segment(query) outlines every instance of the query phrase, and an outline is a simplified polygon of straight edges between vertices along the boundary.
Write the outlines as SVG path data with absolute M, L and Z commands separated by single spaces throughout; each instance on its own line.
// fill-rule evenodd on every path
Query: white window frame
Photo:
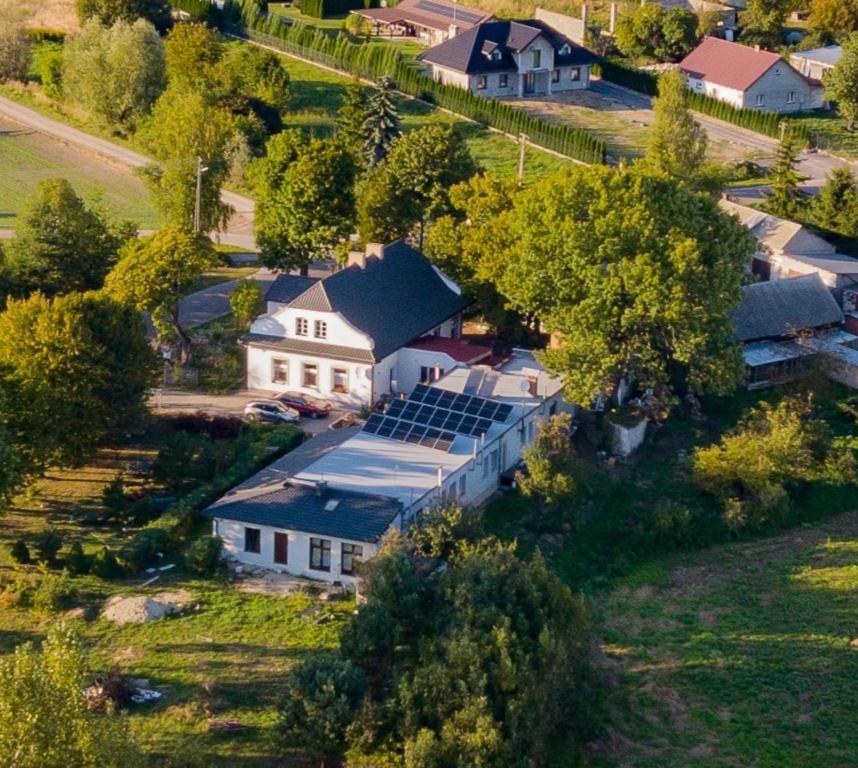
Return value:
M 508 81 L 508 74 L 504 73 L 499 75 L 499 80 L 498 87 L 503 88 L 507 88 L 509 84 Z
M 314 334 L 315 338 L 327 339 L 327 322 L 323 320 L 314 320 Z
M 552 69 L 551 78 L 551 83 L 555 83 L 555 84 L 560 82 L 561 73 L 559 68 Z
M 576 82 L 581 80 L 581 67 L 572 67 L 570 70 L 570 80 Z
M 477 78 L 477 90 L 483 90 L 487 88 L 487 76 L 483 75 L 479 75 Z
M 787 97 L 787 102 L 788 104 L 792 104 L 796 103 L 796 97 L 797 95 L 795 91 L 789 91 Z
M 284 384 L 288 385 L 290 372 L 290 362 L 288 358 L 283 358 L 273 357 L 271 360 L 271 383 L 278 384 Z M 282 379 L 279 379 L 277 375 L 278 368 L 284 368 Z
M 765 107 L 765 94 L 757 94 L 755 98 L 755 107 Z
M 319 390 L 319 367 L 318 363 L 312 362 L 303 362 L 301 370 L 302 374 L 301 379 L 301 384 L 303 388 Z M 312 368 L 316 371 L 314 375 L 315 380 L 315 384 L 307 384 L 307 372 L 308 368 Z
M 337 366 L 331 368 L 331 392 L 348 393 L 350 390 L 350 376 L 349 369 L 347 368 Z M 339 387 L 336 383 L 336 378 L 338 373 L 344 374 L 345 380 L 345 384 Z
M 297 317 L 295 321 L 295 330 L 296 336 L 305 336 L 305 337 L 309 335 L 309 322 L 307 318 L 301 317 Z

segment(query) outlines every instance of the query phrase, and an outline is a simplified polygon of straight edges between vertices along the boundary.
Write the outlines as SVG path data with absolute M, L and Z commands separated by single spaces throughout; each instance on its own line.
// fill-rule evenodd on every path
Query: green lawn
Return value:
M 798 116 L 795 121 L 810 131 L 814 144 L 821 149 L 852 159 L 858 158 L 858 131 L 847 132 L 845 121 L 833 112 L 820 112 Z
M 79 194 L 91 203 L 100 205 L 115 217 L 130 219 L 146 230 L 160 226 L 160 217 L 150 203 L 144 182 L 125 169 L 4 119 L 0 119 L 0 227 L 13 227 L 22 204 L 35 189 L 40 181 L 57 177 L 67 178 Z
M 272 740 L 278 697 L 285 673 L 305 652 L 336 646 L 339 632 L 354 603 L 350 599 L 323 603 L 308 591 L 284 597 L 242 592 L 222 578 L 199 579 L 174 571 L 155 585 L 143 588 L 139 580 L 105 580 L 92 576 L 71 577 L 76 594 L 74 604 L 96 617 L 105 598 L 115 594 L 152 594 L 165 590 L 183 589 L 191 592 L 199 606 L 183 615 L 148 624 L 116 626 L 99 617 L 89 621 L 75 620 L 92 653 L 94 672 L 117 668 L 130 676 L 146 678 L 165 696 L 159 703 L 131 708 L 131 729 L 149 755 L 192 754 L 201 768 L 262 768 L 280 766 Z M 1 586 L 21 572 L 8 555 L 10 543 L 21 537 L 29 539 L 46 528 L 62 533 L 65 552 L 72 541 L 80 541 L 89 553 L 105 545 L 119 547 L 131 534 L 114 525 L 84 525 L 75 521 L 82 514 L 104 512 L 101 495 L 108 483 L 133 461 L 154 458 L 158 444 L 147 440 L 100 452 L 96 460 L 76 470 L 51 471 L 36 486 L 35 492 L 19 496 L 0 520 L 0 653 L 8 653 L 20 642 L 40 639 L 60 615 L 14 605 Z M 212 718 L 238 720 L 247 728 L 235 734 L 209 733 L 208 722 Z M 23 569 L 33 577 L 39 571 L 32 565 Z M 150 480 L 136 487 L 155 489 Z
M 692 557 L 675 558 L 650 568 L 631 584 L 597 595 L 591 604 L 610 676 L 617 682 L 608 699 L 609 729 L 589 764 L 596 767 L 659 768 L 759 766 L 773 768 L 854 766 L 858 749 L 852 695 L 858 668 L 858 513 L 850 512 L 816 527 L 750 543 L 720 546 Z

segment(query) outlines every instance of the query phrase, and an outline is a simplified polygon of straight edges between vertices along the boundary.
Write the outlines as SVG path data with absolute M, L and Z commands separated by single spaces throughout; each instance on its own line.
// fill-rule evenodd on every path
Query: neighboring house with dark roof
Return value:
M 844 316 L 837 302 L 816 273 L 806 276 L 755 283 L 744 288 L 742 302 L 734 313 L 734 338 L 743 344 L 743 355 L 747 370 L 746 384 L 750 388 L 763 387 L 797 378 L 824 359 L 827 372 L 834 378 L 851 386 L 858 385 L 858 337 L 843 329 Z
M 779 113 L 788 113 L 818 109 L 824 106 L 823 88 L 819 82 L 803 75 L 775 53 L 708 36 L 678 65 L 686 76 L 689 89 L 741 108 L 747 108 Z
M 267 313 L 256 320 L 245 339 L 248 388 L 275 392 L 292 391 L 319 396 L 350 405 L 374 404 L 382 395 L 407 391 L 424 378 L 420 369 L 439 362 L 443 373 L 458 363 L 454 358 L 408 347 L 424 337 L 438 336 L 453 339 L 460 336 L 462 310 L 470 304 L 456 284 L 431 264 L 427 258 L 401 241 L 389 245 L 369 244 L 365 253 L 350 254 L 349 266 L 320 279 L 281 274 L 266 293 Z
M 394 37 L 412 37 L 427 45 L 436 45 L 492 18 L 490 13 L 477 9 L 465 7 L 455 2 L 449 3 L 438 0 L 404 0 L 391 7 L 359 9 L 352 12 L 367 20 L 372 26 L 373 34 Z
M 590 68 L 597 60 L 594 54 L 563 35 L 541 20 L 491 21 L 474 27 L 419 55 L 419 59 L 430 67 L 433 79 L 439 82 L 457 86 L 486 97 L 522 97 L 540 95 L 545 96 L 589 87 Z

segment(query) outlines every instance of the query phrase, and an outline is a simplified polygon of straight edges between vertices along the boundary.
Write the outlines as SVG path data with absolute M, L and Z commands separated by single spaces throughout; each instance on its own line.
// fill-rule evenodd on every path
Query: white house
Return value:
M 430 67 L 433 79 L 438 82 L 458 86 L 485 97 L 507 97 L 546 96 L 587 88 L 590 81 L 590 68 L 597 60 L 594 54 L 560 33 L 544 21 L 534 19 L 519 21 L 490 21 L 474 27 L 419 55 L 418 59 Z
M 538 423 L 564 407 L 561 381 L 548 376 L 530 352 L 520 350 L 498 367 L 482 365 L 456 367 L 431 385 L 418 385 L 407 398 L 395 399 L 384 413 L 374 413 L 359 430 L 339 430 L 340 434 L 315 437 L 283 458 L 281 466 L 267 469 L 211 506 L 205 513 L 213 520 L 213 532 L 223 538 L 225 555 L 235 561 L 332 582 L 352 583 L 356 563 L 375 554 L 379 540 L 389 528 L 404 529 L 424 510 L 448 503 L 471 505 L 483 503 L 520 462 L 524 447 L 533 441 Z
M 797 71 L 810 78 L 821 81 L 835 68 L 842 56 L 843 50 L 842 46 L 836 45 L 832 45 L 809 50 L 795 51 L 790 54 L 790 62 Z
M 473 348 L 460 339 L 461 311 L 469 305 L 460 288 L 422 255 L 401 241 L 389 245 L 369 244 L 366 253 L 351 254 L 349 266 L 322 279 L 280 274 L 266 295 L 268 312 L 256 320 L 244 340 L 246 351 L 246 381 L 248 388 L 274 392 L 294 391 L 322 397 L 349 405 L 373 404 L 383 395 L 407 392 L 419 381 L 431 381 L 456 365 L 489 353 L 483 348 Z M 431 343 L 436 336 L 447 343 Z
M 678 66 L 686 76 L 689 89 L 727 103 L 737 108 L 747 108 L 779 113 L 790 113 L 822 108 L 824 104 L 823 88 L 819 82 L 803 75 L 777 54 L 713 37 L 706 37 Z

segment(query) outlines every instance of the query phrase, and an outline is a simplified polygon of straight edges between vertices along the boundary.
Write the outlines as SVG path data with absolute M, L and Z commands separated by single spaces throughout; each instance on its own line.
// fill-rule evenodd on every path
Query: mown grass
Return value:
M 322 603 L 307 590 L 282 597 L 240 591 L 222 577 L 203 579 L 192 577 L 177 569 L 149 587 L 140 586 L 142 579 L 105 580 L 89 575 L 70 578 L 75 591 L 73 605 L 96 617 L 106 597 L 119 594 L 153 594 L 165 590 L 185 589 L 193 595 L 194 607 L 181 616 L 141 625 L 116 626 L 99 617 L 89 621 L 73 619 L 91 651 L 93 673 L 115 668 L 133 677 L 146 679 L 165 696 L 156 704 L 131 707 L 130 727 L 143 749 L 159 763 L 162 756 L 193 755 L 197 765 L 216 768 L 281 766 L 273 731 L 280 691 L 287 671 L 303 654 L 336 646 L 340 629 L 353 606 L 351 599 Z M 158 445 L 143 439 L 117 449 L 102 450 L 94 462 L 78 469 L 51 472 L 36 484 L 36 492 L 19 496 L 0 519 L 0 582 L 15 578 L 20 571 L 35 576 L 35 566 L 16 566 L 8 555 L 10 543 L 21 537 L 31 541 L 40 531 L 55 530 L 64 537 L 61 559 L 72 541 L 80 541 L 89 554 L 105 545 L 118 548 L 134 533 L 113 525 L 81 525 L 79 519 L 88 512 L 103 512 L 102 492 L 132 462 L 153 459 Z M 10 653 L 20 642 L 39 641 L 64 614 L 17 606 L 0 591 L 0 653 Z M 208 732 L 210 719 L 238 720 L 246 728 L 232 735 Z M 153 489 L 153 483 L 143 480 L 138 487 Z
M 608 699 L 608 729 L 594 749 L 590 765 L 601 768 L 621 764 L 630 768 L 768 766 L 844 766 L 854 764 L 858 749 L 858 730 L 854 729 L 853 684 L 858 668 L 855 618 L 858 613 L 858 512 L 849 512 L 821 525 L 754 542 L 719 546 L 694 556 L 668 559 L 629 583 L 599 594 L 592 602 L 593 616 L 606 658 L 606 670 L 617 682 Z

